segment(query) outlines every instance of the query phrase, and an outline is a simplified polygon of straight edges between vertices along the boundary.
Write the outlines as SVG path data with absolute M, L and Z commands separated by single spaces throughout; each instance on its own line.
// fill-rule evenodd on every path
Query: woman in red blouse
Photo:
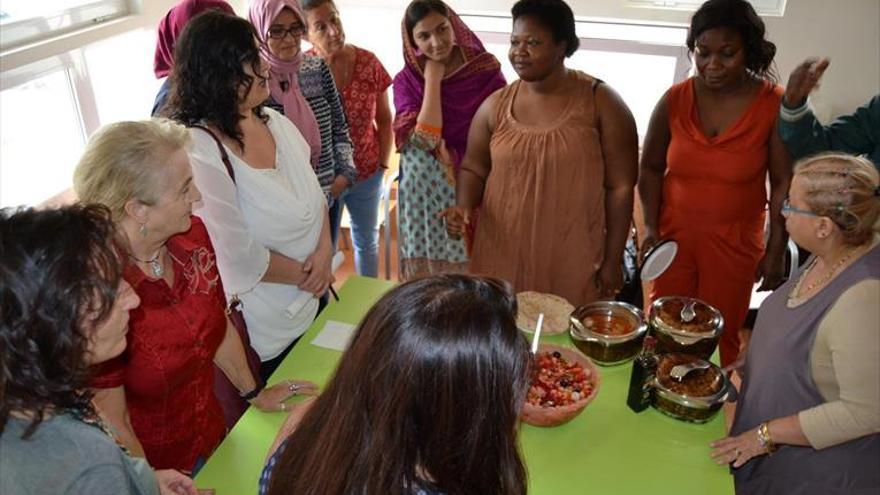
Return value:
M 224 311 L 226 303 L 209 237 L 201 220 L 191 216 L 192 204 L 200 200 L 185 149 L 189 139 L 187 129 L 169 121 L 118 122 L 104 127 L 92 136 L 74 174 L 74 188 L 83 203 L 100 203 L 111 209 L 122 243 L 128 250 L 128 262 L 122 275 L 142 300 L 140 307 L 130 312 L 130 329 L 126 353 L 101 367 L 94 383 L 96 405 L 111 422 L 134 455 L 144 456 L 157 469 L 172 468 L 190 472 L 197 469 L 224 437 L 226 429 L 220 405 L 214 394 L 214 364 L 219 367 L 244 398 L 263 411 L 285 411 L 285 400 L 299 391 L 313 393 L 316 387 L 308 382 L 287 381 L 262 389 L 248 367 L 242 341 Z
M 339 198 L 348 210 L 351 220 L 351 230 L 355 254 L 355 264 L 358 275 L 377 277 L 378 273 L 378 208 L 384 171 L 387 167 L 392 145 L 392 115 L 388 101 L 387 89 L 391 83 L 391 78 L 376 56 L 369 51 L 345 42 L 345 35 L 339 15 L 333 0 L 302 0 L 301 4 L 305 12 L 308 40 L 314 47 L 310 53 L 322 57 L 330 68 L 342 99 L 354 150 L 354 160 L 358 173 L 358 182 Z M 341 215 L 342 207 L 336 210 Z

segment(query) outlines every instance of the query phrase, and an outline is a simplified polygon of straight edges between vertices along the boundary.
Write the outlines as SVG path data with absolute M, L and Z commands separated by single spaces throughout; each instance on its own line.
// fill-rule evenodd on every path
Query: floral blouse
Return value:
M 368 178 L 378 169 L 380 155 L 378 130 L 375 123 L 378 99 L 382 97 L 392 81 L 384 66 L 372 52 L 355 46 L 355 60 L 352 78 L 345 87 L 340 90 L 352 143 L 354 147 L 354 162 L 361 180 Z M 316 55 L 315 50 L 309 50 L 309 55 Z

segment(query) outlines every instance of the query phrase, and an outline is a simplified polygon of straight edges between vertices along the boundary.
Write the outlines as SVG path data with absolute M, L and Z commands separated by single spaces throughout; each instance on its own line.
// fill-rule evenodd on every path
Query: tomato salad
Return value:
M 592 371 L 584 368 L 580 363 L 566 361 L 558 351 L 552 352 L 541 352 L 536 356 L 531 375 L 530 387 L 526 399 L 529 404 L 542 407 L 555 407 L 569 405 L 589 396 L 593 389 L 593 383 Z

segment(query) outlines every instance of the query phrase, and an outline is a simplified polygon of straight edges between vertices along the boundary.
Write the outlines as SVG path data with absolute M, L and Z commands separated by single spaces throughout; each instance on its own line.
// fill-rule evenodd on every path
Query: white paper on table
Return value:
M 319 334 L 310 342 L 314 345 L 334 350 L 342 351 L 346 350 L 355 330 L 355 325 L 332 320 L 328 320 Z

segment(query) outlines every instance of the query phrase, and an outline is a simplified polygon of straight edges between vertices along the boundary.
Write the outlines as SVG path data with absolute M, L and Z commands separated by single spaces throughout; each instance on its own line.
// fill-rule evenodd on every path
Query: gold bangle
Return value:
M 769 453 L 775 452 L 776 448 L 771 436 L 769 430 L 768 422 L 764 422 L 759 425 L 757 432 L 758 440 L 761 446 Z

